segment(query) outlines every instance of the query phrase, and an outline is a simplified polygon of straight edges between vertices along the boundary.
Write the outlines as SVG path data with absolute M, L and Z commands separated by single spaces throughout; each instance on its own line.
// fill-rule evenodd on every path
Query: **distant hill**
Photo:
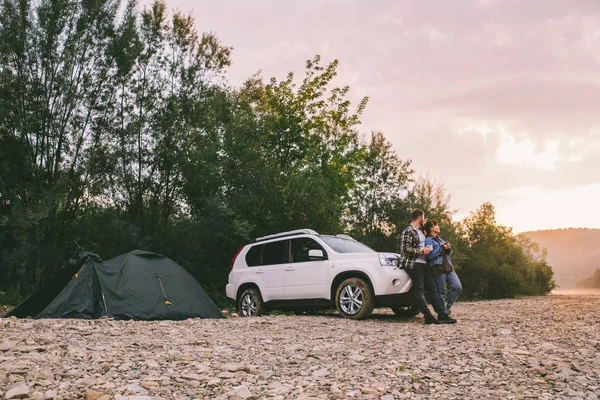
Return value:
M 567 229 L 547 230 L 520 233 L 538 243 L 541 248 L 545 248 L 548 253 L 547 260 L 554 272 L 554 278 L 557 284 L 562 288 L 575 288 L 578 281 L 593 274 L 596 269 L 600 267 L 600 229 L 571 228 Z

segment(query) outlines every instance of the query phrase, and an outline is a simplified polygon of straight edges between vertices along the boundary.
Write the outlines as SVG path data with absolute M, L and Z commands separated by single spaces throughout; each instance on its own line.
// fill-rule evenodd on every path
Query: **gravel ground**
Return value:
M 349 321 L 334 315 L 300 316 L 271 316 L 249 319 L 167 321 L 153 322 L 0 319 L 0 398 L 109 399 L 151 400 L 155 398 L 198 399 L 305 399 L 309 398 L 350 399 L 438 398 L 451 399 L 565 398 L 598 399 L 600 389 L 600 295 L 574 296 L 553 296 L 457 304 L 455 314 L 459 320 L 458 325 L 424 326 L 422 318 L 400 320 L 383 309 L 367 321 Z
M 0 317 L 4 315 L 10 311 L 15 307 L 12 306 L 0 305 Z

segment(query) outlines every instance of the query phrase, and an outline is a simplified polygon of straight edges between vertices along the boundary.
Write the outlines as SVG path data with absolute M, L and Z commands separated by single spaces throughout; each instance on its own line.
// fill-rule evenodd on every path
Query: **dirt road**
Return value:
M 571 296 L 554 295 L 545 297 L 458 304 L 455 309 L 459 323 L 454 326 L 423 326 L 421 317 L 408 321 L 400 320 L 383 310 L 367 321 L 348 321 L 333 315 L 307 316 L 271 316 L 251 319 L 201 320 L 146 322 L 0 319 L 0 397 L 119 399 L 142 400 L 156 398 L 250 399 L 255 398 L 296 399 L 319 398 L 325 399 L 462 398 L 568 398 L 597 399 L 600 392 L 600 295 Z

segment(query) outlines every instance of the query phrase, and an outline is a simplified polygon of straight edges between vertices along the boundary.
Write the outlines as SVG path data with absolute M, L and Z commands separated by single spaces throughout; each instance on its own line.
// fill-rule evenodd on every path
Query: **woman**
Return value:
M 457 298 L 462 290 L 462 285 L 454 269 L 450 256 L 452 252 L 451 244 L 443 240 L 439 235 L 441 230 L 437 221 L 431 220 L 424 225 L 423 230 L 427 237 L 425 241 L 425 246 L 429 246 L 431 250 L 427 257 L 427 261 L 429 266 L 432 270 L 441 302 L 445 306 L 447 315 L 451 315 L 451 310 Z M 449 288 L 449 292 L 447 302 L 446 301 L 446 284 Z

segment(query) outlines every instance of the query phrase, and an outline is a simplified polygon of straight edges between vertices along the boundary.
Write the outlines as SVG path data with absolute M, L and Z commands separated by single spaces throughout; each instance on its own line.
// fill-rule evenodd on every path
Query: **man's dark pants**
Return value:
M 429 294 L 430 301 L 438 316 L 445 316 L 445 310 L 437 293 L 437 289 L 433 275 L 427 264 L 415 262 L 413 269 L 406 268 L 406 270 L 413 282 L 415 297 L 415 303 L 426 319 L 434 318 L 427 305 L 425 294 L 425 289 Z

